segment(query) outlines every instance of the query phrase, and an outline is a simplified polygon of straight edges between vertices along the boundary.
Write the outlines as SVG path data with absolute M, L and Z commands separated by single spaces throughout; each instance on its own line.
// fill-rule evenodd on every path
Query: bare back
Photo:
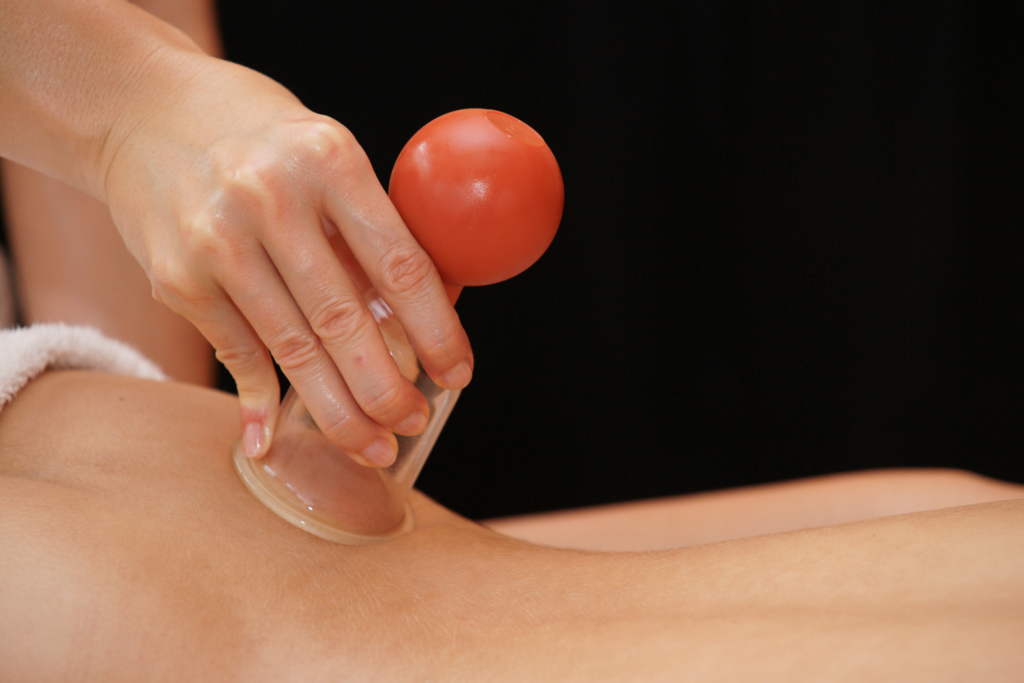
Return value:
M 0 416 L 0 667 L 5 681 L 80 680 L 335 680 L 343 675 L 358 680 L 629 680 L 732 679 L 1016 680 L 1024 667 L 1024 502 L 995 503 L 650 553 L 592 553 L 540 547 L 505 537 L 452 514 L 420 495 L 416 500 L 418 530 L 395 541 L 363 548 L 333 545 L 298 531 L 268 512 L 244 490 L 230 466 L 230 449 L 239 434 L 236 399 L 213 391 L 93 373 L 61 372 L 40 376 Z

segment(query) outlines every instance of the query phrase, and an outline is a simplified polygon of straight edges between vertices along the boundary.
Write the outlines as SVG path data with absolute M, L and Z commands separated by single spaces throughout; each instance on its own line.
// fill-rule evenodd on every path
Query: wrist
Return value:
M 126 6 L 135 15 L 132 28 L 136 33 L 122 49 L 122 56 L 117 61 L 122 70 L 118 84 L 107 104 L 102 137 L 87 143 L 86 152 L 82 158 L 85 177 L 85 190 L 102 201 L 107 202 L 107 184 L 113 162 L 132 135 L 171 99 L 185 92 L 204 62 L 216 60 L 206 54 L 188 37 L 173 27 L 132 6 Z
M 11 0 L 0 5 L 0 154 L 102 198 L 103 179 L 109 146 L 142 108 L 147 107 L 162 86 L 152 78 L 177 53 L 200 52 L 185 35 L 132 5 L 116 0 Z

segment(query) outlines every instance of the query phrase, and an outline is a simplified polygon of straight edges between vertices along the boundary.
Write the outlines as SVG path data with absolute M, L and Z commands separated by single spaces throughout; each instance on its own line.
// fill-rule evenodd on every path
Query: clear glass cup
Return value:
M 422 369 L 403 330 L 388 306 L 372 289 L 364 297 L 402 374 L 416 385 L 429 403 L 430 415 L 427 428 L 418 436 L 397 435 L 398 451 L 395 462 L 388 468 L 375 468 L 361 465 L 330 443 L 314 422 L 305 405 L 293 388 L 288 391 L 282 403 L 271 447 L 262 459 L 254 460 L 245 456 L 241 443 L 236 444 L 233 455 L 236 470 L 249 490 L 271 510 L 290 523 L 320 537 L 337 543 L 361 545 L 388 539 L 411 530 L 415 523 L 408 496 L 460 393 L 438 387 Z

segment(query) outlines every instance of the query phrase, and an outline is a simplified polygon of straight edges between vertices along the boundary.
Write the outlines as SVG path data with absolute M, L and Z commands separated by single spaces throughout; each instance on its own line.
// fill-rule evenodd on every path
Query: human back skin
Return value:
M 402 538 L 368 547 L 337 546 L 297 530 L 271 513 L 246 492 L 231 467 L 230 450 L 239 437 L 238 399 L 216 391 L 96 373 L 50 372 L 33 381 L 0 415 L 0 681 L 82 681 L 565 680 L 1019 680 L 1024 664 L 1024 502 L 1011 500 L 657 552 L 591 553 L 542 547 L 510 539 L 464 519 L 417 494 L 414 499 L 418 528 Z

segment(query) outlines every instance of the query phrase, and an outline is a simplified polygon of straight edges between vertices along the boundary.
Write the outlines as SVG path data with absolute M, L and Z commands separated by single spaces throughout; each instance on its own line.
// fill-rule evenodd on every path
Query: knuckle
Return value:
M 317 337 L 336 343 L 348 344 L 359 341 L 365 333 L 369 321 L 361 304 L 356 300 L 344 298 L 340 299 L 323 297 L 323 303 L 313 307 L 308 318 L 309 323 Z
M 281 184 L 276 176 L 278 171 L 269 165 L 251 160 L 247 160 L 236 167 L 225 180 L 223 198 L 229 211 L 238 213 L 242 218 L 277 219 L 282 215 L 283 203 L 280 198 L 278 189 Z
M 432 368 L 441 372 L 446 372 L 456 367 L 468 357 L 472 364 L 472 357 L 469 343 L 464 331 L 459 330 L 452 334 L 445 334 L 442 330 L 432 329 L 421 336 L 418 340 L 420 352 L 420 358 L 429 362 Z
M 298 168 L 302 174 L 320 178 L 320 182 L 329 178 L 339 188 L 348 187 L 347 183 L 364 181 L 376 177 L 369 159 L 358 142 L 348 129 L 330 118 L 324 117 L 317 120 L 304 122 L 298 130 L 293 132 L 291 142 Z
M 467 334 L 456 316 L 453 325 L 433 325 L 421 332 L 417 339 L 417 343 L 420 349 L 438 363 L 455 365 L 472 355 L 471 347 Z
M 352 415 L 346 411 L 329 411 L 329 414 L 317 420 L 317 425 L 330 442 L 337 444 L 343 444 L 351 440 L 356 425 L 356 421 Z
M 383 390 L 375 393 L 363 401 L 360 401 L 360 405 L 364 412 L 372 418 L 378 418 L 388 416 L 394 414 L 401 406 L 401 401 L 403 393 L 402 388 L 400 383 L 389 383 Z
M 152 294 L 154 298 L 176 310 L 182 309 L 186 307 L 200 307 L 206 304 L 212 296 L 204 290 L 192 275 L 188 267 L 180 261 L 169 257 L 158 256 L 150 262 L 147 274 L 151 285 Z
M 245 273 L 252 264 L 253 237 L 240 229 L 243 224 L 239 221 L 221 215 L 200 217 L 182 223 L 179 231 L 183 253 L 187 254 L 198 271 L 204 271 L 208 277 L 218 278 L 225 273 Z
M 282 336 L 269 345 L 271 353 L 286 374 L 318 362 L 322 356 L 322 351 L 319 339 L 311 334 L 300 332 L 292 332 Z
M 226 367 L 236 378 L 248 376 L 256 372 L 269 361 L 264 350 L 251 346 L 242 346 L 238 347 L 229 347 L 215 350 L 215 358 Z
M 223 149 L 217 148 L 212 151 L 212 181 L 216 189 L 210 196 L 206 205 L 208 215 L 212 220 L 198 221 L 201 225 L 223 228 L 257 219 L 277 217 L 286 205 L 282 194 L 287 187 L 287 164 L 282 161 L 280 154 L 266 151 L 241 153 L 233 148 Z
M 314 161 L 324 161 L 336 158 L 350 158 L 358 147 L 354 138 L 348 130 L 330 118 L 321 118 L 316 120 L 304 123 L 294 136 L 294 143 L 303 153 L 306 157 Z
M 447 362 L 450 355 L 454 366 L 455 355 L 454 350 L 455 345 L 450 337 L 444 335 L 438 330 L 430 330 L 420 337 L 418 341 L 422 354 L 435 360 L 435 362 Z
M 200 219 L 188 221 L 182 224 L 180 232 L 183 245 L 188 252 L 195 255 L 204 261 L 208 261 L 212 257 L 233 253 L 237 248 L 237 240 L 233 239 L 229 225 L 225 220 L 213 218 L 208 220 Z
M 426 253 L 412 245 L 401 245 L 387 250 L 380 263 L 378 276 L 381 287 L 387 294 L 402 297 L 414 294 L 425 287 L 433 272 L 433 265 Z

